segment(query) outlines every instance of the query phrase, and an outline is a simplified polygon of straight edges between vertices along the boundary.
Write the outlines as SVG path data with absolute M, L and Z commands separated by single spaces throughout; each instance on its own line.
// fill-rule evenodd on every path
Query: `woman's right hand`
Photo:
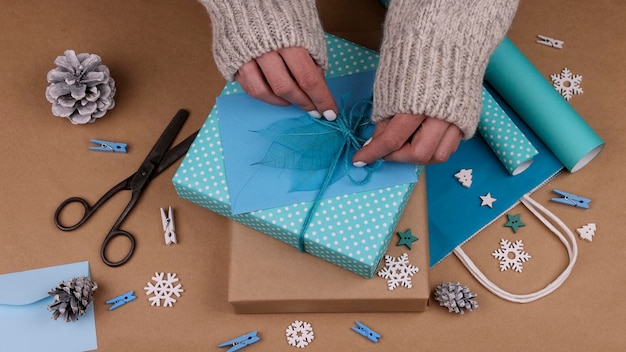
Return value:
M 269 52 L 243 65 L 235 75 L 235 79 L 249 95 L 270 104 L 286 106 L 292 104 L 298 106 L 313 116 L 319 118 L 323 117 L 330 121 L 335 120 L 338 112 L 337 105 L 328 88 L 324 75 L 323 69 L 316 64 L 306 49 L 299 47 L 289 47 Z

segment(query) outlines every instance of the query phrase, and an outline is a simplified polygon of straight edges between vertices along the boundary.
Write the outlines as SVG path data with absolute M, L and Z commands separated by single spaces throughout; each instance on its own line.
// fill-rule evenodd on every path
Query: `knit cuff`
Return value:
M 199 0 L 207 9 L 212 21 L 213 33 L 213 49 L 214 59 L 220 72 L 227 80 L 232 81 L 236 73 L 242 65 L 268 52 L 288 47 L 302 47 L 308 50 L 317 65 L 326 70 L 328 63 L 324 33 L 314 0 Z
M 437 0 L 415 2 L 414 0 L 392 0 L 387 14 L 379 64 L 374 89 L 374 109 L 372 119 L 375 123 L 399 113 L 421 114 L 447 121 L 458 126 L 463 133 L 463 138 L 471 138 L 475 132 L 481 111 L 482 81 L 489 57 L 508 29 L 517 8 L 517 1 L 501 0 L 477 0 L 473 1 Z

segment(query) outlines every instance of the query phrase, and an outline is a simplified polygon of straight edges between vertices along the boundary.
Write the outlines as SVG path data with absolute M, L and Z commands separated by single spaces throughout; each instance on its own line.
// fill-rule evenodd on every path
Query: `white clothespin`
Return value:
M 172 244 L 177 244 L 172 209 L 171 205 L 168 210 L 167 216 L 163 208 L 160 209 L 161 215 L 164 234 L 165 239 L 165 243 L 168 245 Z
M 540 35 L 537 36 L 541 39 L 536 41 L 537 43 L 555 48 L 562 49 L 563 47 L 564 41 L 555 39 L 548 37 Z

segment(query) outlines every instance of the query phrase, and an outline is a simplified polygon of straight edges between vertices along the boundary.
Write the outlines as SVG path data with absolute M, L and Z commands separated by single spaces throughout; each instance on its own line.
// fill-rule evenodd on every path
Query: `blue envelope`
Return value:
M 97 349 L 97 343 L 93 303 L 87 308 L 85 315 L 81 316 L 74 322 L 66 322 L 60 318 L 54 321 L 46 307 L 54 302 L 54 298 L 47 293 L 60 282 L 79 276 L 89 276 L 89 263 L 86 261 L 75 263 L 0 275 L 0 346 L 3 351 L 84 351 Z

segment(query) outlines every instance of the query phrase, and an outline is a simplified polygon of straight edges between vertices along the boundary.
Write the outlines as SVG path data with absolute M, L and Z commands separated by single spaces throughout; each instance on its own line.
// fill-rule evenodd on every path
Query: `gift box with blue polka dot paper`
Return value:
M 304 237 L 306 252 L 364 277 L 371 278 L 385 253 L 396 226 L 415 184 L 405 184 L 364 192 L 327 198 L 321 200 Z M 297 249 L 299 234 L 303 221 L 314 202 L 306 202 L 234 215 L 231 210 L 219 131 L 219 111 L 214 107 L 172 180 L 179 196 L 217 213 L 293 246 Z M 327 35 L 327 47 L 330 64 L 326 77 L 335 77 L 375 70 L 378 60 L 376 52 L 331 35 Z M 237 94 L 243 92 L 238 83 L 228 83 L 221 94 Z

